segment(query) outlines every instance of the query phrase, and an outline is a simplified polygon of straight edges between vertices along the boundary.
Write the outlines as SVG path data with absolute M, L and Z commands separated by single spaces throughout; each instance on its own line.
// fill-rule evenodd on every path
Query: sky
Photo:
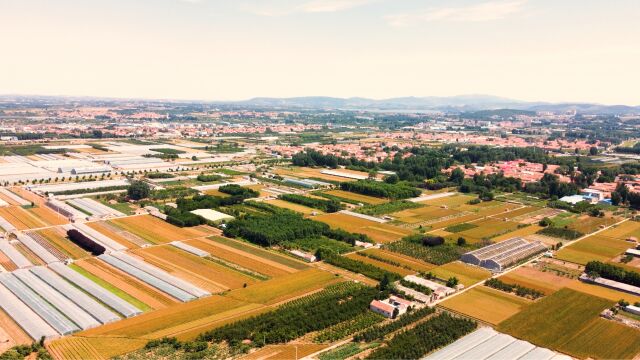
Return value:
M 259 96 L 274 97 L 317 96 L 386 98 L 408 96 L 447 96 L 469 94 L 488 94 L 522 100 L 558 102 L 575 101 L 614 104 L 640 105 L 640 0 L 207 0 L 0 0 L 0 94 L 22 94 L 206 100 L 241 100 Z

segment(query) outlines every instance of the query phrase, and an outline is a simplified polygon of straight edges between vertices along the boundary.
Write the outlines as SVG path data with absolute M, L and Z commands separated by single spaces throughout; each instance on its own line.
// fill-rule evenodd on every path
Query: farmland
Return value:
M 479 286 L 468 291 L 463 294 L 444 301 L 439 305 L 444 308 L 467 315 L 479 320 L 495 325 L 519 312 L 528 305 L 530 301 L 520 297 L 483 286 Z
M 592 260 L 607 261 L 623 253 L 626 249 L 630 248 L 630 244 L 622 238 L 618 238 L 610 237 L 608 232 L 606 231 L 586 238 L 571 246 L 560 250 L 557 255 L 559 259 L 581 264 L 583 265 Z
M 57 228 L 49 228 L 40 230 L 36 232 L 46 239 L 56 247 L 73 259 L 79 259 L 88 256 L 89 254 L 67 239 L 66 234 L 63 229 Z
M 540 291 L 547 295 L 549 295 L 557 291 L 571 282 L 571 280 L 557 276 L 548 272 L 543 272 L 531 267 L 522 267 L 498 278 L 505 282 L 519 285 Z
M 388 144 L 376 143 L 374 128 L 364 133 L 350 132 L 371 149 L 348 149 L 375 154 L 380 162 L 346 159 L 324 165 L 320 160 L 338 155 L 314 154 L 317 168 L 287 165 L 302 158 L 286 151 L 288 141 L 299 141 L 296 130 L 275 131 L 266 140 L 249 132 L 237 137 L 241 157 L 222 162 L 218 152 L 206 149 L 219 140 L 199 137 L 173 161 L 137 155 L 123 156 L 159 169 L 142 171 L 115 156 L 99 163 L 119 171 L 77 178 L 23 182 L 11 190 L 26 202 L 0 191 L 0 215 L 19 230 L 0 235 L 0 290 L 17 305 L 2 301 L 0 313 L 0 352 L 13 345 L 40 339 L 15 313 L 42 320 L 38 330 L 53 332 L 44 342 L 55 360 L 118 358 L 124 360 L 200 358 L 275 360 L 307 356 L 323 359 L 336 357 L 393 358 L 433 350 L 476 327 L 470 318 L 536 344 L 582 358 L 634 358 L 640 351 L 639 330 L 598 316 L 622 299 L 634 304 L 640 297 L 578 280 L 586 262 L 594 259 L 636 270 L 640 261 L 619 256 L 640 236 L 640 222 L 634 220 L 629 197 L 619 206 L 583 203 L 573 207 L 555 199 L 583 190 L 565 170 L 575 166 L 592 181 L 591 160 L 576 164 L 576 155 L 552 161 L 554 151 L 478 148 L 470 144 L 426 148 L 419 135 L 406 142 L 390 136 Z M 554 246 L 525 264 L 496 273 L 461 262 L 461 254 L 517 236 Z M 498 165 L 493 150 L 515 157 L 537 156 L 562 170 L 544 175 L 565 174 L 556 190 L 539 181 L 524 184 L 495 173 L 470 175 L 474 170 Z M 66 187 L 82 193 L 105 181 L 119 181 L 119 192 L 85 196 L 123 211 L 125 215 L 76 213 L 61 207 L 75 195 L 54 194 Z M 261 200 L 202 188 L 198 176 L 215 172 L 233 174 L 215 179 L 231 184 L 226 189 L 261 191 Z M 232 215 L 236 219 L 218 224 L 175 220 L 193 209 L 209 209 Z M 627 222 L 574 242 L 538 233 L 544 227 L 588 234 L 623 219 Z M 321 132 L 319 147 L 341 146 L 346 140 L 336 134 L 337 128 Z M 17 311 L 22 303 L 30 309 L 39 306 L 59 313 L 62 324 L 51 325 L 50 313 Z M 375 177 L 380 181 L 351 179 L 321 173 L 326 170 Z M 376 310 L 395 313 L 412 303 L 415 308 L 395 321 L 383 317 Z M 401 282 L 406 275 L 416 275 L 434 283 Z M 116 156 L 117 141 L 104 139 L 104 145 Z M 324 182 L 287 183 L 288 176 Z M 71 156 L 58 155 L 57 162 L 83 162 Z M 161 147 L 171 149 L 177 140 L 163 138 Z M 134 150 L 140 155 L 150 151 L 150 143 Z M 447 168 L 464 166 L 465 177 Z M 51 161 L 30 154 L 29 162 Z M 424 195 L 423 201 L 400 199 Z M 594 186 L 612 187 L 595 179 Z M 504 201 L 523 199 L 526 204 Z M 394 160 L 382 162 L 386 153 Z M 539 221 L 549 216 L 551 225 Z M 497 280 L 482 284 L 493 275 Z M 621 175 L 605 174 L 617 180 Z M 632 172 L 640 169 L 626 164 Z
M 484 269 L 466 264 L 459 261 L 455 261 L 435 268 L 429 271 L 439 278 L 447 280 L 451 277 L 456 277 L 466 287 L 486 279 L 490 277 L 490 272 Z
M 224 244 L 215 242 L 207 239 L 189 240 L 187 244 L 191 245 L 215 255 L 212 257 L 237 264 L 245 268 L 270 277 L 279 276 L 297 271 L 296 269 L 266 258 L 243 251 Z
M 179 277 L 184 279 L 197 286 L 210 291 L 214 293 L 229 289 L 242 287 L 245 284 L 251 284 L 257 281 L 253 278 L 206 259 L 185 252 L 169 245 L 144 248 L 134 251 L 133 253 L 142 257 L 145 261 Z
M 435 265 L 401 254 L 389 251 L 382 249 L 369 249 L 362 252 L 365 254 L 369 254 L 381 259 L 383 259 L 389 262 L 396 263 L 405 268 L 411 269 L 415 272 L 428 272 L 433 269 Z
M 337 228 L 352 232 L 368 235 L 372 239 L 378 242 L 385 243 L 391 242 L 399 239 L 411 233 L 410 230 L 387 224 L 378 223 L 374 221 L 356 217 L 341 213 L 333 213 L 329 214 L 325 214 L 314 217 L 315 220 L 326 223 L 333 228 Z
M 629 328 L 617 323 L 599 318 L 599 313 L 613 304 L 611 301 L 569 289 L 563 289 L 531 305 L 516 315 L 501 323 L 498 329 L 517 337 L 531 342 L 537 345 L 559 350 L 578 357 L 610 358 L 631 358 L 640 351 L 640 331 Z
M 369 255 L 357 253 L 353 253 L 346 256 L 348 258 L 366 263 L 385 270 L 390 272 L 399 274 L 403 276 L 409 275 L 414 273 L 414 271 L 396 265 L 386 261 L 382 261 L 376 258 L 375 255 Z
M 21 207 L 16 206 L 9 208 L 0 208 L 0 216 L 8 221 L 19 230 L 33 229 L 43 227 L 48 225 L 40 220 L 38 218 Z
M 94 279 L 99 279 L 111 285 L 108 290 L 112 291 L 117 295 L 130 302 L 135 306 L 139 301 L 155 309 L 160 309 L 175 303 L 175 301 L 159 291 L 124 273 L 97 259 L 86 259 L 74 263 L 80 272 L 91 274 Z
M 195 228 L 179 228 L 154 217 L 147 215 L 138 216 L 116 219 L 109 221 L 113 224 L 144 239 L 149 242 L 155 244 L 159 244 L 179 240 L 185 240 L 198 237 L 206 236 L 206 233 Z
M 370 196 L 355 193 L 347 191 L 339 190 L 331 190 L 326 192 L 327 194 L 339 197 L 340 198 L 344 198 L 355 201 L 365 204 L 369 204 L 373 205 L 385 203 L 389 201 L 386 199 Z
M 212 241 L 232 248 L 240 251 L 267 259 L 288 267 L 299 270 L 306 269 L 307 265 L 302 262 L 289 257 L 254 245 L 249 243 L 224 237 L 215 236 L 207 238 Z
M 144 314 L 143 315 L 79 333 L 75 336 L 91 339 L 95 349 L 97 343 L 104 347 L 113 338 L 125 338 L 146 340 L 136 344 L 135 349 L 127 348 L 119 354 L 131 351 L 141 347 L 148 339 L 156 339 L 169 336 L 176 336 L 182 339 L 191 339 L 203 332 L 243 318 L 261 313 L 270 309 L 270 305 L 312 292 L 316 291 L 335 281 L 335 277 L 327 273 L 315 270 L 307 270 L 233 291 L 224 296 L 216 295 L 192 302 L 180 304 Z M 117 354 L 109 353 L 111 357 Z
M 313 208 L 298 204 L 282 200 L 276 200 L 270 200 L 266 201 L 266 203 L 283 208 L 295 211 L 301 213 L 305 215 L 309 215 L 313 213 L 322 214 L 322 211 Z

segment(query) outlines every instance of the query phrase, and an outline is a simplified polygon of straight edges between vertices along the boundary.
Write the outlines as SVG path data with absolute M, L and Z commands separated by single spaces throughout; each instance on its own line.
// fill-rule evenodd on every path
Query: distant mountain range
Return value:
M 132 102 L 142 104 L 201 104 L 250 107 L 266 109 L 351 110 L 422 112 L 468 113 L 482 111 L 503 109 L 529 111 L 547 111 L 557 113 L 562 113 L 572 111 L 583 114 L 609 114 L 613 115 L 628 114 L 640 114 L 640 106 L 616 105 L 606 105 L 591 103 L 565 103 L 529 102 L 489 95 L 465 95 L 445 97 L 401 97 L 377 100 L 359 97 L 343 98 L 317 96 L 282 98 L 258 97 L 241 101 L 212 101 L 190 100 L 152 99 L 130 99 L 97 97 L 18 95 L 0 95 L 0 108 L 23 105 L 49 106 L 55 104 L 72 102 L 83 103 L 105 106 Z
M 383 110 L 423 111 L 462 112 L 501 109 L 511 109 L 533 111 L 543 111 L 560 112 L 575 111 L 585 114 L 621 114 L 640 113 L 640 106 L 614 105 L 604 105 L 589 103 L 562 103 L 528 102 L 488 95 L 462 95 L 447 97 L 403 97 L 377 100 L 357 97 L 349 98 L 321 97 L 307 97 L 277 98 L 259 97 L 233 103 L 249 106 L 271 108 L 331 109 L 358 110 Z

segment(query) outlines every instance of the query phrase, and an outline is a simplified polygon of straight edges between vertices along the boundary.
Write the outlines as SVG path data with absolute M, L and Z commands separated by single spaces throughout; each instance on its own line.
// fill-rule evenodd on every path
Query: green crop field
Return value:
M 569 289 L 563 289 L 527 307 L 522 311 L 499 324 L 498 330 L 531 342 L 537 345 L 558 350 L 580 358 L 589 357 L 607 359 L 632 359 L 640 350 L 640 331 L 599 317 L 601 311 L 613 305 L 612 301 Z
M 627 249 L 633 246 L 630 243 L 622 239 L 613 238 L 605 235 L 605 232 L 583 239 L 569 247 L 561 249 L 557 254 L 557 258 L 568 261 L 584 265 L 591 260 L 607 261 L 621 254 Z

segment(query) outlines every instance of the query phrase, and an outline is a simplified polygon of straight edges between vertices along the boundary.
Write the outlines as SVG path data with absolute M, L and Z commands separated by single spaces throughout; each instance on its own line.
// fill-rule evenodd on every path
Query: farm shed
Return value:
M 156 277 L 190 294 L 200 298 L 211 295 L 211 293 L 195 286 L 190 283 L 172 275 L 163 270 L 152 265 L 142 260 L 121 252 L 112 253 L 112 256 Z
M 75 199 L 67 200 L 67 203 L 73 206 L 73 207 L 81 209 L 91 214 L 91 215 L 103 218 L 108 217 L 113 217 L 124 216 L 124 214 L 114 209 L 96 201 L 92 199 L 88 198 L 77 198 Z
M 191 211 L 191 213 L 202 217 L 209 221 L 216 223 L 228 220 L 233 220 L 234 217 L 218 211 L 210 209 L 199 209 Z
M 45 267 L 38 266 L 28 269 L 36 276 L 80 307 L 81 308 L 91 315 L 101 323 L 104 324 L 120 320 L 120 317 L 92 298 L 60 277 L 52 271 Z
M 17 239 L 47 264 L 60 261 L 60 260 L 35 240 L 29 236 L 25 234 L 19 232 L 15 232 Z
M 105 235 L 90 227 L 84 223 L 77 223 L 72 225 L 72 224 L 65 225 L 62 227 L 66 230 L 74 229 L 74 228 L 101 245 L 107 249 L 107 251 L 117 251 L 126 250 L 127 248 L 123 245 Z
M 110 255 L 103 254 L 98 256 L 99 259 L 112 266 L 149 285 L 169 295 L 182 302 L 187 302 L 195 299 L 196 297 L 142 270 Z
M 91 295 L 127 318 L 138 315 L 142 312 L 137 308 L 84 276 L 61 263 L 55 263 L 48 266 L 65 279 L 81 288 Z
M 341 177 L 358 180 L 364 180 L 368 178 L 369 177 L 368 175 L 345 172 L 337 170 L 322 170 L 321 173 L 323 174 L 336 176 Z
M 4 230 L 6 232 L 10 232 L 18 230 L 12 224 L 2 217 L 0 215 L 0 228 Z
M 83 330 L 99 326 L 101 324 L 97 320 L 77 305 L 36 276 L 27 269 L 23 269 L 12 272 L 16 277 L 52 305 Z
M 594 279 L 588 276 L 588 275 L 584 273 L 578 278 L 582 281 L 596 284 L 601 286 L 606 287 L 623 292 L 631 294 L 640 296 L 640 287 L 635 286 L 620 282 L 600 277 Z
M 48 302 L 27 286 L 16 278 L 15 275 L 8 273 L 0 274 L 0 282 L 17 297 L 28 306 L 60 334 L 65 335 L 78 331 L 80 328 L 72 322 Z
M 184 243 L 180 241 L 172 241 L 174 242 L 169 243 L 175 247 L 187 252 L 200 257 L 206 257 L 210 256 L 210 253 L 193 246 Z
M 480 359 L 493 360 L 501 360 L 505 359 L 516 360 L 533 360 L 570 359 L 570 357 L 560 354 L 545 348 L 538 347 L 528 342 L 520 340 L 508 335 L 500 333 L 489 327 L 483 327 L 461 338 L 451 344 L 424 357 L 423 360 L 476 360 Z
M 10 199 L 14 201 L 20 205 L 21 206 L 27 206 L 31 205 L 31 202 L 24 199 L 18 195 L 5 188 L 0 188 L 0 193 L 1 193 Z
M 85 214 L 69 205 L 61 201 L 51 198 L 47 200 L 46 205 L 58 213 L 72 220 L 74 220 L 86 218 L 86 214 Z
M 483 267 L 495 272 L 502 271 L 507 267 L 538 253 L 548 250 L 541 242 L 537 241 L 533 242 L 529 242 L 521 238 L 516 237 L 499 243 L 489 245 L 479 249 L 463 254 L 461 258 L 463 262 Z
M 0 251 L 5 255 L 19 268 L 24 268 L 29 267 L 33 265 L 24 255 L 15 248 L 9 242 L 5 240 L 0 238 Z
M 43 337 L 48 338 L 58 337 L 58 333 L 48 324 L 4 286 L 0 284 L 0 297 L 3 301 L 0 301 L 0 306 L 7 314 L 11 314 L 12 319 L 33 339 L 38 340 Z

